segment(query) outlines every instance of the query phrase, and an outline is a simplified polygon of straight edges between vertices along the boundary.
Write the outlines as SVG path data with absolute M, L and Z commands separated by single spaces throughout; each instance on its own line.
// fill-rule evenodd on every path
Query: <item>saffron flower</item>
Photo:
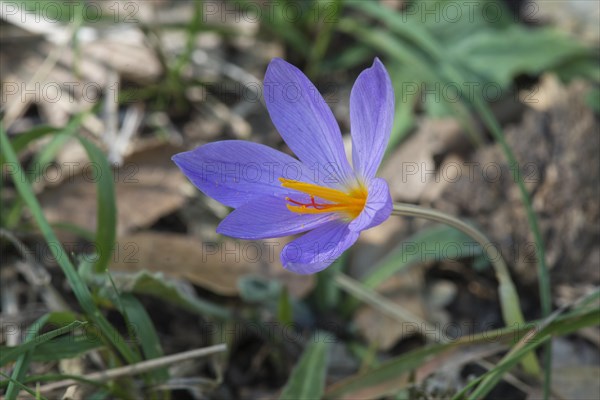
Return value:
M 392 202 L 387 182 L 375 176 L 386 149 L 393 121 L 394 95 L 389 76 L 379 59 L 375 59 L 373 65 L 360 74 L 353 86 L 350 98 L 350 114 L 353 168 L 346 157 L 340 129 L 329 107 L 311 82 L 299 69 L 283 60 L 275 58 L 271 61 L 265 74 L 263 96 L 272 121 L 285 142 L 298 159 L 264 145 L 247 141 L 229 140 L 210 143 L 173 156 L 173 160 L 196 187 L 205 194 L 234 209 L 218 226 L 217 233 L 233 237 L 250 240 L 273 238 L 305 233 L 283 247 L 280 258 L 284 268 L 299 274 L 313 274 L 326 268 L 358 239 L 360 232 L 380 224 L 391 215 Z

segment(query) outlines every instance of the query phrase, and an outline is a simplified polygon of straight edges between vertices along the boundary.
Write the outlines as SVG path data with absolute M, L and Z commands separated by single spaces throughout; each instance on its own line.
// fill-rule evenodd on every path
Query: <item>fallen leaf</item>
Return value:
M 219 241 L 205 241 L 185 235 L 146 231 L 123 237 L 118 240 L 111 270 L 127 272 L 146 270 L 153 272 L 163 272 L 167 277 L 185 279 L 195 284 L 216 293 L 227 296 L 235 296 L 239 294 L 238 281 L 240 277 L 251 274 L 255 274 L 278 280 L 287 287 L 289 293 L 295 297 L 302 297 L 313 287 L 314 281 L 312 276 L 294 274 L 282 268 L 279 261 L 279 254 L 282 247 L 288 242 L 284 239 L 275 239 L 267 241 L 237 241 L 225 238 Z
M 122 235 L 134 229 L 149 226 L 161 217 L 174 211 L 183 205 L 190 190 L 190 183 L 170 159 L 171 156 L 181 150 L 169 145 L 162 144 L 134 154 L 126 159 L 121 167 L 113 171 L 115 187 L 118 217 L 117 234 Z M 86 162 L 79 172 L 72 175 L 66 168 L 61 171 L 67 175 L 58 186 L 46 189 L 39 198 L 47 218 L 51 223 L 68 222 L 92 231 L 96 230 L 96 183 L 98 179 L 98 171 L 92 163 Z
M 418 327 L 412 322 L 408 321 L 401 323 L 395 319 L 370 306 L 366 306 L 360 309 L 356 314 L 354 321 L 362 335 L 366 337 L 368 342 L 377 344 L 378 348 L 382 350 L 388 350 L 403 338 L 418 334 L 423 327 Z M 422 320 L 425 320 L 425 308 L 424 300 L 421 294 L 423 285 L 423 268 L 411 268 L 404 273 L 394 275 L 376 290 L 384 295 L 391 301 Z

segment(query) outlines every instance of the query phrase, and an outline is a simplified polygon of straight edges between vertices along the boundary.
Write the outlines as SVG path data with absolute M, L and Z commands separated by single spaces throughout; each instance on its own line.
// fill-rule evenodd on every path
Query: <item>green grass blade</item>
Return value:
M 328 344 L 324 339 L 327 335 L 321 334 L 318 331 L 314 333 L 316 341 L 312 342 L 305 350 L 299 362 L 294 369 L 284 389 L 280 398 L 282 400 L 306 400 L 319 399 L 323 396 L 326 374 Z
M 11 142 L 16 153 L 19 153 L 26 148 L 29 143 L 42 137 L 46 135 L 59 132 L 59 128 L 43 125 L 45 126 L 39 126 L 17 136 L 11 140 Z M 4 156 L 0 154 L 0 164 L 4 164 L 5 162 Z
M 113 346 L 124 359 L 131 363 L 134 359 L 132 352 L 126 345 L 122 337 L 101 313 L 95 304 L 88 288 L 81 279 L 63 247 L 47 221 L 28 181 L 16 179 L 14 183 L 20 195 L 29 209 L 47 243 L 51 244 L 50 249 L 66 277 L 79 303 L 92 323 L 96 324 L 104 339 Z M 17 176 L 22 176 L 23 171 L 4 129 L 0 126 L 0 148 L 7 162 L 14 165 Z
M 96 248 L 98 252 L 98 259 L 94 268 L 96 272 L 105 272 L 110 262 L 116 239 L 117 212 L 116 208 L 115 191 L 112 170 L 105 156 L 99 148 L 83 137 L 77 137 L 86 151 L 90 160 L 97 168 L 99 175 L 97 185 L 97 228 L 95 240 Z
M 132 329 L 130 329 L 134 335 L 133 339 L 138 342 L 143 352 L 145 359 L 150 359 L 162 357 L 164 353 L 154 325 L 147 312 L 137 298 L 131 294 L 124 293 L 119 295 L 123 310 Z M 168 368 L 161 368 L 149 373 L 156 382 L 165 382 L 169 377 Z
M 277 305 L 277 320 L 284 326 L 290 326 L 293 322 L 293 312 L 292 303 L 287 289 L 285 286 L 281 289 Z
M 44 172 L 46 167 L 53 161 L 60 150 L 75 134 L 78 126 L 73 124 L 73 120 L 63 131 L 62 131 L 53 136 L 48 144 L 43 147 L 40 152 L 35 155 L 32 163 L 34 168 L 27 174 L 30 182 L 35 182 L 40 179 Z
M 26 349 L 18 352 L 19 355 L 12 374 L 10 381 L 6 390 L 6 400 L 12 400 L 16 399 L 22 385 L 21 381 L 25 376 L 29 367 L 29 363 L 31 362 L 31 352 Z M 32 324 L 33 330 L 30 326 L 25 342 L 29 342 L 33 341 L 41 328 L 47 322 L 51 315 L 45 315 Z M 0 365 L 4 365 L 4 358 L 9 359 L 17 353 L 9 352 L 8 357 L 5 353 L 0 360 Z
M 472 335 L 467 335 L 449 343 L 432 345 L 412 351 L 389 360 L 370 370 L 356 374 L 329 387 L 326 392 L 325 399 L 336 399 L 363 390 L 370 389 L 387 384 L 399 389 L 407 385 L 399 380 L 402 375 L 413 371 L 433 357 L 438 356 L 455 348 L 483 344 L 489 344 L 492 339 L 497 343 L 509 344 L 515 340 L 521 340 L 530 330 L 543 323 L 542 320 L 520 325 L 516 325 Z M 596 325 L 600 322 L 600 311 L 596 309 L 589 311 L 561 315 L 547 327 L 543 331 L 545 335 L 552 335 L 556 336 L 568 334 L 584 327 Z M 526 346 L 519 350 L 518 359 L 512 359 L 511 367 L 522 361 L 522 358 L 531 353 L 532 348 Z M 527 345 L 539 346 L 543 343 L 537 339 Z M 457 400 L 464 397 L 456 397 Z M 370 393 L 374 395 L 374 390 Z
M 16 380 L 0 371 L 0 376 L 2 376 L 6 378 L 8 383 L 14 384 L 16 386 L 21 390 L 25 391 L 36 398 L 36 399 L 47 400 L 47 398 L 38 393 L 26 386 L 22 383 Z
M 593 326 L 600 324 L 600 310 L 596 309 L 585 314 L 577 316 L 567 321 L 561 321 L 549 324 L 546 328 L 539 330 L 526 340 L 521 347 L 514 349 L 506 355 L 497 366 L 480 377 L 477 382 L 481 382 L 468 398 L 472 400 L 483 398 L 494 388 L 504 375 L 525 357 L 538 347 L 548 342 L 553 336 L 570 334 L 582 328 Z
M 21 382 L 25 376 L 29 367 L 29 364 L 32 358 L 32 352 L 37 345 L 49 341 L 55 337 L 63 334 L 82 325 L 81 321 L 72 321 L 68 325 L 39 336 L 39 331 L 46 323 L 51 322 L 60 323 L 71 320 L 73 314 L 69 313 L 53 313 L 45 315 L 37 320 L 29 329 L 24 343 L 17 347 L 5 352 L 0 355 L 0 365 L 4 365 L 10 359 L 18 356 L 12 375 L 11 381 L 8 385 L 6 393 L 6 400 L 12 400 L 16 398 L 19 391 L 20 385 L 15 384 L 15 382 Z
M 105 344 L 96 337 L 92 335 L 71 335 L 57 338 L 47 343 L 41 344 L 37 347 L 32 357 L 32 361 L 45 362 L 57 361 L 61 359 L 78 357 L 87 352 L 93 350 L 98 349 Z M 0 353 L 3 354 L 17 347 L 0 346 Z M 10 354 L 7 362 L 15 361 L 19 354 Z
M 51 130 L 43 128 L 35 129 L 14 139 L 15 144 L 18 146 L 19 150 L 13 148 L 14 152 L 16 153 L 24 148 L 33 140 L 41 137 L 47 134 L 55 133 L 48 144 L 43 147 L 34 157 L 31 163 L 32 169 L 24 172 L 22 168 L 20 173 L 15 175 L 17 179 L 23 180 L 27 179 L 30 182 L 37 182 L 46 170 L 45 168 L 51 163 L 62 146 L 76 133 L 84 114 L 80 114 L 72 119 L 63 129 L 59 129 Z M 10 210 L 6 213 L 5 222 L 5 226 L 9 229 L 16 227 L 20 220 L 24 204 L 22 199 L 20 198 L 15 201 Z M 7 161 L 3 153 L 0 152 L 0 157 L 3 163 L 10 165 L 11 169 L 15 166 Z
M 0 357 L 0 365 L 4 365 L 8 360 L 16 358 L 17 355 L 23 354 L 32 350 L 38 346 L 59 336 L 70 331 L 83 326 L 88 322 L 79 321 L 75 321 L 62 327 L 43 334 L 38 336 L 38 329 L 30 330 L 30 331 L 26 341 L 22 344 L 13 348 L 3 353 Z M 48 318 L 44 317 L 33 324 L 40 328 L 41 328 Z
M 163 275 L 159 273 L 151 273 L 147 271 L 141 271 L 132 275 L 122 275 L 114 277 L 117 286 L 121 292 L 128 292 L 136 294 L 143 294 L 155 297 L 200 314 L 224 320 L 232 318 L 232 313 L 226 308 L 206 300 L 191 295 L 184 291 L 180 290 L 173 284 L 165 280 Z
M 320 69 L 321 62 L 331 41 L 333 33 L 343 7 L 342 0 L 315 0 L 313 4 L 313 9 L 312 13 L 316 16 L 323 16 L 322 20 L 316 22 L 314 26 L 319 25 L 317 34 L 313 44 L 310 48 L 308 55 L 307 68 L 307 75 L 313 78 L 317 76 Z M 332 14 L 329 10 L 333 10 Z
M 10 382 L 9 382 L 5 396 L 5 400 L 12 400 L 16 399 L 20 389 L 24 385 L 22 385 L 21 381 L 25 376 L 29 367 L 31 359 L 31 355 L 29 352 L 25 352 L 25 353 L 19 356 L 15 365 L 13 371 Z

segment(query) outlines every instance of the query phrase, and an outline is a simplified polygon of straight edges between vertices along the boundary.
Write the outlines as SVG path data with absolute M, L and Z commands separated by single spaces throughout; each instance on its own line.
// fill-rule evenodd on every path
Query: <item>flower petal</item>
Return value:
M 296 159 L 276 150 L 264 145 L 245 141 L 230 140 L 206 144 L 191 151 L 176 154 L 172 159 L 195 186 L 207 195 L 230 207 L 238 207 L 258 197 L 269 195 L 276 195 L 282 198 L 293 191 L 283 188 L 278 178 L 282 177 L 312 182 L 313 173 Z
M 358 232 L 353 232 L 348 229 L 348 224 L 341 221 L 335 220 L 324 224 L 289 243 L 282 249 L 281 256 L 281 262 L 285 268 L 295 273 L 302 274 L 312 274 L 323 270 L 336 260 L 342 253 L 355 243 L 359 236 Z
M 365 179 L 374 177 L 383 157 L 390 135 L 393 122 L 394 110 L 394 94 L 389 75 L 380 60 L 376 58 L 372 66 L 361 73 L 357 79 L 351 91 L 350 102 L 351 131 L 353 150 L 352 154 L 354 170 Z
M 388 185 L 384 179 L 380 178 L 376 178 L 371 180 L 368 186 L 368 197 L 364 209 L 349 225 L 349 229 L 354 232 L 359 232 L 370 228 L 380 224 L 388 218 L 392 211 L 393 205 Z
M 337 217 L 332 214 L 303 214 L 295 213 L 287 209 L 285 200 L 277 197 L 266 196 L 256 199 L 235 209 L 217 226 L 217 233 L 242 239 L 250 240 L 280 237 L 304 232 L 315 228 Z
M 319 167 L 318 181 L 321 185 L 336 186 L 349 182 L 354 175 L 346 157 L 340 130 L 331 110 L 315 87 L 299 69 L 281 59 L 275 58 L 270 63 L 265 74 L 263 96 L 272 121 L 284 140 L 290 148 L 301 161 L 312 169 Z

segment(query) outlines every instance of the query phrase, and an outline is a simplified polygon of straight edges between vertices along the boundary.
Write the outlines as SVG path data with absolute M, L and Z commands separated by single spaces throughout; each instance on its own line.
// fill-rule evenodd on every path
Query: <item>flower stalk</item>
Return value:
M 401 203 L 393 203 L 392 215 L 418 217 L 446 224 L 459 230 L 472 238 L 479 243 L 493 267 L 499 284 L 499 293 L 503 317 L 506 324 L 511 325 L 516 324 L 520 325 L 524 324 L 524 318 L 519 305 L 520 304 L 518 295 L 505 262 L 500 253 L 493 244 L 481 231 L 457 218 L 437 210 L 425 208 L 419 206 Z

